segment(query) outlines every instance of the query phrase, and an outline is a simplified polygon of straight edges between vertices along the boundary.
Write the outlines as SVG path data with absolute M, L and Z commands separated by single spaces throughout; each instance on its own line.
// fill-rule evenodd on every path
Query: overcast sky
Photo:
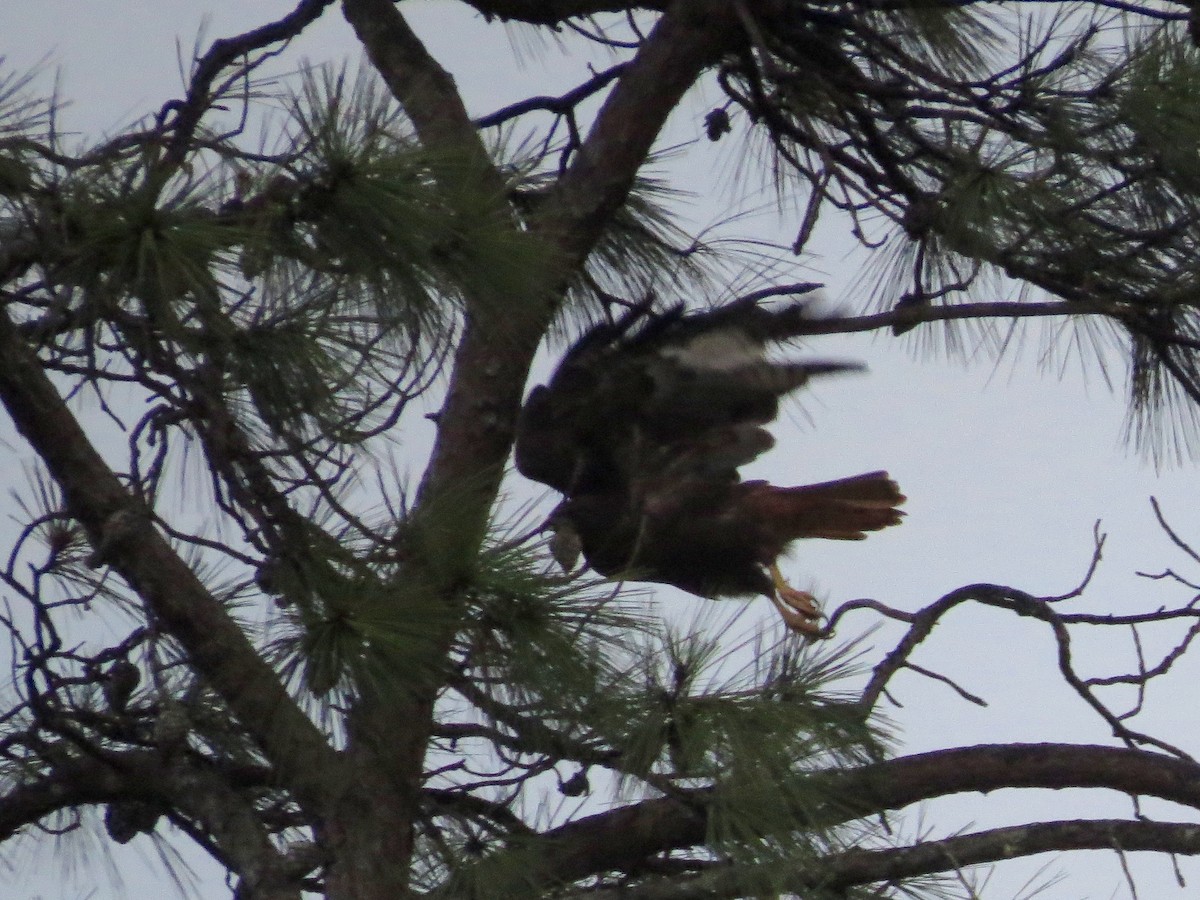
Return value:
M 1123 373 L 1115 397 L 1096 373 L 1084 378 L 1076 358 L 1039 365 L 1039 344 L 1000 366 L 915 358 L 909 346 L 889 336 L 830 337 L 813 343 L 814 354 L 867 361 L 871 372 L 820 384 L 776 430 L 779 445 L 752 473 L 777 483 L 800 484 L 886 467 L 909 497 L 905 525 L 856 544 L 805 543 L 783 568 L 798 586 L 812 587 L 829 605 L 863 596 L 913 610 L 966 583 L 996 581 L 1042 595 L 1068 591 L 1087 568 L 1097 519 L 1109 535 L 1104 564 L 1087 597 L 1074 608 L 1134 612 L 1178 601 L 1179 594 L 1133 574 L 1187 565 L 1155 526 L 1148 499 L 1155 494 L 1179 532 L 1200 542 L 1200 489 L 1191 467 L 1158 473 L 1122 443 Z M 48 87 L 58 77 L 63 129 L 91 135 L 116 128 L 155 110 L 181 90 L 177 48 L 187 56 L 205 18 L 210 39 L 253 27 L 289 8 L 278 2 L 103 2 L 7 0 L 0 5 L 0 47 L 8 73 L 44 62 L 40 83 Z M 907 752 L 998 740 L 1108 742 L 1107 730 L 1061 686 L 1046 629 L 997 613 L 966 607 L 939 627 L 917 661 L 952 677 L 991 704 L 986 710 L 968 704 L 947 688 L 909 674 L 896 679 L 893 694 L 903 707 L 890 709 Z M 406 3 L 434 53 L 454 74 L 474 113 L 486 112 L 529 93 L 549 93 L 587 77 L 586 58 L 551 49 L 536 52 L 518 33 L 483 27 L 449 2 Z M 1129 815 L 1129 801 L 1119 798 L 1102 807 L 1078 792 L 1000 794 L 957 798 L 928 806 L 922 823 L 939 834 L 970 826 L 1081 814 Z M 738 147 L 732 141 L 700 151 L 673 172 L 679 186 L 696 194 L 685 212 L 697 224 L 720 219 L 739 198 Z M 58 861 L 50 844 L 35 858 L 45 872 L 15 897 L 132 897 L 155 852 L 141 836 L 116 857 L 127 887 L 57 880 Z M 1128 897 L 1117 858 L 1109 852 L 1049 861 L 1065 878 L 1041 896 L 1052 898 Z M 843 230 L 830 228 L 795 278 L 827 281 L 833 298 L 855 307 L 851 286 L 865 261 Z M 1143 729 L 1200 752 L 1193 695 L 1198 666 L 1187 663 L 1172 683 L 1181 699 L 1172 705 L 1166 684 L 1155 691 L 1156 712 L 1140 721 Z M 276 67 L 282 73 L 302 60 L 358 62 L 358 47 L 335 7 Z M 1174 900 L 1200 891 L 1200 864 L 1180 863 L 1196 885 L 1179 889 L 1167 859 L 1134 859 L 1142 897 Z M 1134 657 L 1126 634 L 1081 643 L 1099 675 L 1129 668 Z M 700 95 L 683 104 L 664 143 L 694 140 L 708 106 Z M 1048 861 L 1041 858 L 1008 867 L 992 881 L 990 897 L 1020 896 L 1022 882 Z M 796 219 L 763 215 L 742 225 L 787 245 L 792 240 Z M 663 607 L 671 615 L 693 615 L 711 604 L 663 592 Z M 757 600 L 738 620 L 744 627 L 761 620 L 774 629 L 770 604 Z M 874 623 L 861 612 L 845 620 L 842 636 L 859 635 Z M 885 649 L 898 632 L 885 626 L 865 646 Z M 209 868 L 207 897 L 225 896 Z M 34 857 L 22 853 L 2 857 L 24 869 Z M 410 468 L 422 463 L 414 448 Z

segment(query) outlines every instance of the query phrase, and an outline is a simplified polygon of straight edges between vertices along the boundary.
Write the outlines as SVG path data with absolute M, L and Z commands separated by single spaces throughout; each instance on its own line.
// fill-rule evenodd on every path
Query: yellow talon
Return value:
M 776 564 L 771 564 L 769 568 L 773 580 L 774 590 L 771 599 L 789 629 L 804 635 L 814 635 L 820 631 L 820 620 L 821 614 L 815 598 L 812 594 L 791 587 L 786 581 Z

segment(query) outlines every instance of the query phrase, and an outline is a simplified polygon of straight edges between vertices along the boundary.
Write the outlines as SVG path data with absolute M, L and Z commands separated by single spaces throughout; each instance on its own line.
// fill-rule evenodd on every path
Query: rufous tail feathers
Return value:
M 904 513 L 896 508 L 906 500 L 895 482 L 882 470 L 843 479 L 812 485 L 793 487 L 776 487 L 762 483 L 756 491 L 755 504 L 764 516 L 776 522 L 792 538 L 821 538 L 841 540 L 862 540 L 871 532 L 901 523 Z

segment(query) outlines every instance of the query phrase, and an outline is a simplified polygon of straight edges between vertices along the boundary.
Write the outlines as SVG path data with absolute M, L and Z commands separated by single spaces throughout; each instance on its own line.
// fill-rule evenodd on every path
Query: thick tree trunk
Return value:
M 517 411 L 534 354 L 549 325 L 568 274 L 580 266 L 625 198 L 668 115 L 700 74 L 716 60 L 725 35 L 726 4 L 680 2 L 664 15 L 606 101 L 576 158 L 529 224 L 546 241 L 546 269 L 540 294 L 519 303 L 493 297 L 468 298 L 467 316 L 452 366 L 446 400 L 438 416 L 437 440 L 420 489 L 413 518 L 436 527 L 437 558 L 469 564 L 482 542 L 512 444 Z M 411 854 L 417 796 L 439 680 L 436 674 L 457 624 L 452 610 L 441 639 L 431 642 L 430 678 L 409 696 L 361 697 L 353 714 L 357 738 L 350 747 L 354 770 L 375 788 L 347 797 L 330 829 L 336 853 L 329 896 L 344 900 L 402 896 Z M 416 125 L 419 138 L 427 147 L 460 153 L 469 148 L 477 161 L 485 161 L 482 146 L 450 79 L 414 35 L 395 6 L 386 0 L 344 0 L 344 11 L 383 76 Z M 443 603 L 454 607 L 456 572 L 418 559 L 401 578 L 441 595 Z

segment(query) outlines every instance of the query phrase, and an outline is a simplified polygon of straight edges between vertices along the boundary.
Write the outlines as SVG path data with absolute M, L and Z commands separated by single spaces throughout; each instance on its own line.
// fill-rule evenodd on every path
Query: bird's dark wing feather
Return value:
M 618 320 L 591 328 L 566 354 L 548 383 L 533 389 L 518 421 L 515 457 L 518 470 L 566 495 L 548 521 L 556 533 L 552 551 L 566 569 L 581 552 L 592 569 L 607 576 L 670 584 L 706 597 L 753 594 L 792 597 L 784 620 L 803 631 L 815 627 L 816 609 L 809 596 L 783 585 L 774 562 L 791 541 L 803 537 L 854 539 L 900 520 L 896 505 L 904 499 L 884 472 L 809 487 L 779 488 L 760 482 L 740 482 L 738 469 L 771 447 L 774 441 L 765 428 L 776 416 L 780 399 L 816 376 L 861 367 L 848 363 L 780 360 L 771 357 L 777 345 L 808 330 L 811 320 L 800 303 L 770 311 L 744 301 L 706 312 L 687 314 L 678 306 L 659 314 L 637 307 Z
M 569 495 L 628 488 L 635 481 L 667 471 L 736 480 L 736 470 L 774 444 L 763 428 L 777 415 L 779 399 L 818 375 L 861 368 L 854 364 L 835 362 L 789 362 L 769 359 L 770 347 L 805 331 L 812 319 L 800 303 L 772 311 L 744 302 L 688 315 L 680 305 L 658 314 L 639 306 L 618 320 L 593 327 L 568 351 L 547 385 L 533 389 L 518 422 L 515 457 L 519 472 Z

